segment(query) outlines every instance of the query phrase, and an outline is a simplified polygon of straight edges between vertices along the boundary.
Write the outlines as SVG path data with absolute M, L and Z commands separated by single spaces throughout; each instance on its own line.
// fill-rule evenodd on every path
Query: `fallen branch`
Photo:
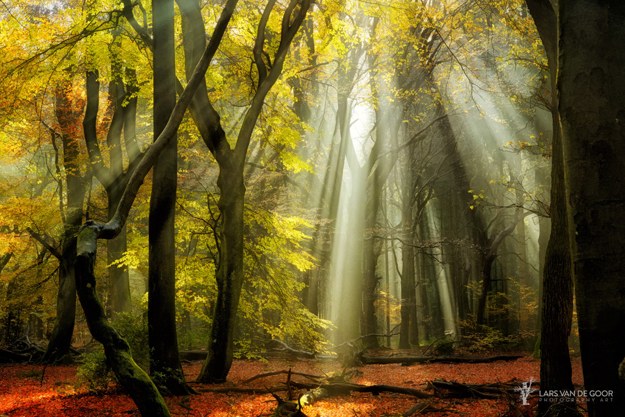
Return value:
M 382 384 L 374 385 L 363 385 L 351 383 L 330 383 L 318 385 L 304 383 L 290 382 L 295 387 L 302 389 L 307 389 L 311 390 L 316 389 L 322 389 L 326 392 L 323 396 L 323 398 L 334 396 L 351 394 L 349 393 L 353 392 L 370 393 L 374 395 L 378 395 L 383 392 L 401 394 L 417 397 L 415 398 L 431 398 L 433 395 L 417 389 L 406 387 L 387 385 Z M 321 397 L 316 396 L 316 400 Z
M 316 357 L 316 353 L 312 352 L 296 349 L 288 345 L 284 342 L 280 340 L 276 339 L 272 339 L 271 342 L 276 344 L 280 346 L 280 348 L 275 348 L 274 352 L 284 352 L 295 357 L 314 358 Z
M 399 363 L 403 365 L 407 365 L 419 363 L 489 363 L 499 361 L 512 361 L 524 357 L 520 355 L 500 355 L 488 357 L 466 357 L 444 356 L 373 356 L 361 355 L 360 358 L 363 364 L 390 364 Z
M 277 375 L 285 374 L 289 375 L 289 371 L 280 370 L 282 371 L 277 371 L 262 373 L 254 376 L 242 382 L 243 384 L 247 384 L 253 381 L 264 378 Z M 308 379 L 314 382 L 320 382 L 324 380 L 324 377 L 316 375 L 297 372 L 290 371 L 290 374 L 303 377 Z
M 507 383 L 481 384 L 465 384 L 452 381 L 436 380 L 430 382 L 430 386 L 434 389 L 436 396 L 443 398 L 473 398 L 496 399 L 507 396 L 514 395 L 518 388 L 519 384 L 513 382 Z
M 434 412 L 443 411 L 442 409 L 436 408 L 432 406 L 430 402 L 421 402 L 416 404 L 405 412 L 400 415 L 403 417 L 411 417 L 412 415 L 419 414 L 426 412 Z
M 9 350 L 4 349 L 0 349 L 0 363 L 18 363 L 27 362 L 30 360 L 30 356 L 26 354 L 14 352 Z
M 266 388 L 237 387 L 204 387 L 203 384 L 189 383 L 190 385 L 194 386 L 194 389 L 199 392 L 222 393 L 232 393 L 255 394 L 271 394 L 271 393 L 287 391 L 286 386 L 278 386 Z M 198 387 L 197 385 L 202 385 Z

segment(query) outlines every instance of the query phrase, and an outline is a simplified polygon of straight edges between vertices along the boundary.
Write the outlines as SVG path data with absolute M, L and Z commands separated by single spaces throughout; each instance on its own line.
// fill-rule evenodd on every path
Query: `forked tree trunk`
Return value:
M 234 149 L 228 144 L 220 122 L 220 117 L 208 99 L 205 82 L 198 83 L 199 89 L 193 99 L 191 113 L 207 146 L 217 161 L 219 168 L 218 186 L 221 193 L 218 205 L 221 216 L 219 251 L 219 262 L 216 275 L 218 293 L 213 315 L 213 320 L 207 357 L 197 381 L 211 383 L 224 381 L 229 373 L 234 351 L 234 328 L 243 279 L 243 215 L 245 191 L 243 169 L 252 135 L 266 96 L 279 77 L 290 45 L 305 17 L 311 2 L 306 0 L 300 1 L 292 0 L 287 5 L 283 16 L 279 45 L 272 62 L 268 68 L 264 51 L 267 23 L 275 5 L 273 1 L 269 2 L 264 11 L 259 24 L 255 46 L 253 51 L 258 77 L 258 87 L 243 120 Z M 204 44 L 206 40 L 200 8 L 195 0 L 178 0 L 183 16 L 183 32 L 187 69 L 197 61 L 198 46 Z M 224 12 L 232 13 L 237 1 L 230 0 L 224 8 Z M 209 44 L 224 35 L 216 30 L 217 35 L 213 34 Z

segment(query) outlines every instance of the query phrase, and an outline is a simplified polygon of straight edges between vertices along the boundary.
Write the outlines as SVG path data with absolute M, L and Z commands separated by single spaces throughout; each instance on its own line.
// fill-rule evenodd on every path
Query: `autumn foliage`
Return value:
M 91 392 L 77 379 L 75 366 L 5 365 L 0 368 L 0 415 L 17 416 L 59 417 L 139 416 L 133 401 L 113 384 L 105 391 Z M 297 361 L 273 360 L 269 362 L 239 360 L 234 363 L 228 382 L 218 385 L 192 384 L 199 394 L 190 396 L 166 398 L 173 416 L 214 417 L 238 416 L 245 417 L 272 415 L 276 402 L 270 394 L 242 393 L 235 389 L 248 388 L 262 390 L 285 383 L 287 377 L 283 374 L 244 382 L 250 378 L 265 372 L 281 370 L 328 376 L 342 372 L 340 366 L 334 361 Z M 440 379 L 472 384 L 517 381 L 525 381 L 539 376 L 539 362 L 529 357 L 512 362 L 500 362 L 481 364 L 423 364 L 411 366 L 391 365 L 370 365 L 357 367 L 351 382 L 366 385 L 383 384 L 417 388 L 430 393 L 429 382 Z M 421 400 L 406 395 L 357 393 L 320 400 L 304 409 L 308 416 L 330 417 L 351 416 L 400 416 Z M 487 417 L 505 415 L 509 408 L 509 400 L 531 416 L 532 406 L 523 407 L 518 396 L 507 399 L 473 399 L 433 398 L 424 414 L 434 417 L 447 416 Z M 187 379 L 192 380 L 199 374 L 200 363 L 192 363 L 184 367 Z M 577 385 L 581 382 L 581 370 L 577 360 L 574 364 L 574 380 Z M 292 381 L 299 381 L 294 375 Z

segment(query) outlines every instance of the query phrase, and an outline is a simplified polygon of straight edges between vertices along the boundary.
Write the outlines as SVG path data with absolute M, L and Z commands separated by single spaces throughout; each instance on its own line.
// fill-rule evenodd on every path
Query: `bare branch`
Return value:
M 43 235 L 36 232 L 31 228 L 27 226 L 26 231 L 36 240 L 42 244 L 49 252 L 59 260 L 62 258 L 62 254 L 58 250 L 52 243 L 56 244 L 55 240 L 47 234 Z

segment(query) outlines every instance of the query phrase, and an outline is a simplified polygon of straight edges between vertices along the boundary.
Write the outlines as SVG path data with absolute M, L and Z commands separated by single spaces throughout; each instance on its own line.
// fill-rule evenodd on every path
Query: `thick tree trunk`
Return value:
M 175 311 L 175 227 L 174 223 L 177 185 L 177 139 L 174 135 L 159 156 L 153 170 L 152 192 L 150 202 L 149 229 L 148 315 L 148 324 L 150 355 L 150 372 L 157 385 L 169 393 L 178 395 L 188 393 L 178 354 L 178 348 Z M 161 134 L 176 103 L 175 49 L 174 42 L 174 0 L 153 0 L 154 49 L 153 54 L 154 78 L 154 138 Z
M 121 65 L 115 61 L 112 66 L 112 72 L 115 78 L 109 85 L 109 99 L 114 111 L 107 136 L 107 141 L 110 151 L 110 162 L 108 172 L 109 180 L 105 184 L 108 202 L 108 218 L 112 216 L 122 195 L 128 173 L 124 172 L 123 163 L 122 140 L 122 130 L 127 130 L 126 122 L 133 123 L 127 115 L 124 101 L 132 98 L 125 90 L 121 72 Z M 125 225 L 116 238 L 107 241 L 107 257 L 109 276 L 109 305 L 112 313 L 129 311 L 131 306 L 128 268 L 123 265 L 114 264 L 121 259 L 127 249 L 127 239 Z
M 492 269 L 496 256 L 492 255 L 484 255 L 482 263 L 481 290 L 478 302 L 476 317 L 476 323 L 482 325 L 486 324 L 486 310 L 488 297 L 488 293 L 490 292 L 492 281 Z
M 613 394 L 612 401 L 588 401 L 589 417 L 625 415 L 625 381 L 619 379 L 617 371 L 619 364 L 625 356 L 625 344 L 620 336 L 625 326 L 625 279 L 625 182 L 622 177 L 625 170 L 625 78 L 622 73 L 625 66 L 625 3 L 619 0 L 569 0 L 559 2 L 560 20 L 560 62 L 558 86 L 560 97 L 560 113 L 563 137 L 564 161 L 567 195 L 570 206 L 569 227 L 573 250 L 572 254 L 585 389 L 589 391 L 605 390 Z
M 154 165 L 159 154 L 167 147 L 168 141 L 174 137 L 188 107 L 216 51 L 219 42 L 213 37 L 199 60 L 194 72 L 187 85 L 183 90 L 162 132 L 137 163 L 127 184 L 114 216 L 105 224 L 97 224 L 93 222 L 84 225 L 80 232 L 77 245 L 76 276 L 78 294 L 92 335 L 105 347 L 105 354 L 120 383 L 130 394 L 133 400 L 138 406 L 143 416 L 149 417 L 170 416 L 160 393 L 147 374 L 138 367 L 132 358 L 127 344 L 110 325 L 105 318 L 104 310 L 96 295 L 95 286 L 94 266 L 98 239 L 112 239 L 118 234 L 125 223 L 143 180 Z M 222 11 L 216 26 L 216 32 L 224 33 L 234 9 L 230 3 Z
M 554 114 L 554 132 L 553 139 L 551 195 L 551 233 L 546 253 L 543 280 L 543 291 L 540 347 L 541 351 L 540 379 L 541 390 L 573 390 L 572 373 L 569 352 L 568 339 L 571 330 L 573 306 L 573 286 L 566 207 L 561 141 L 557 121 L 557 114 Z M 562 398 L 561 404 L 544 401 L 539 402 L 539 414 L 546 416 L 557 416 L 578 415 L 566 398 Z
M 204 82 L 199 83 L 199 89 L 194 96 L 192 114 L 207 146 L 219 164 L 218 186 L 221 193 L 219 203 L 221 222 L 219 249 L 219 262 L 216 275 L 218 291 L 208 349 L 207 359 L 198 377 L 199 382 L 221 382 L 225 380 L 232 362 L 234 326 L 243 280 L 243 215 L 245 191 L 243 169 L 253 131 L 267 94 L 277 80 L 282 70 L 288 49 L 311 4 L 306 0 L 300 2 L 292 0 L 285 9 L 280 36 L 280 44 L 269 69 L 266 64 L 263 52 L 267 21 L 275 3 L 271 2 L 266 6 L 259 24 L 256 43 L 254 48 L 255 62 L 258 72 L 258 87 L 243 120 L 234 149 L 230 148 L 220 123 L 220 117 L 208 99 Z M 197 47 L 205 42 L 204 32 L 200 10 L 195 0 L 178 0 L 183 14 L 186 58 L 191 66 L 197 59 Z M 220 40 L 237 2 L 229 0 L 206 49 L 211 50 L 211 44 Z
M 558 32 L 556 11 L 552 6 L 550 0 L 528 0 L 527 4 L 538 29 L 548 60 L 551 91 L 552 137 L 551 186 L 550 207 L 551 229 L 545 255 L 543 271 L 540 329 L 540 355 L 541 359 L 540 378 L 541 390 L 573 390 L 571 363 L 569 353 L 568 339 L 571 330 L 573 307 L 573 284 L 567 215 L 562 142 L 560 127 L 560 118 L 558 110 L 557 77 L 557 46 Z M 560 398 L 560 402 L 539 401 L 538 414 L 542 416 L 558 416 L 562 417 L 578 415 L 576 408 L 565 398 Z
M 97 132 L 97 123 L 100 94 L 99 75 L 97 71 L 91 71 L 87 73 L 86 80 L 87 104 L 83 121 L 83 126 L 85 141 L 93 171 L 95 176 L 104 187 L 107 195 L 108 205 L 108 215 L 110 219 L 115 211 L 139 155 L 138 147 L 136 143 L 135 132 L 136 100 L 134 96 L 137 88 L 132 85 L 134 77 L 131 70 L 128 76 L 130 81 L 126 92 L 122 83 L 119 65 L 113 65 L 112 71 L 116 78 L 109 85 L 109 105 L 112 112 L 112 118 L 107 135 L 107 144 L 110 150 L 109 158 L 110 162 L 108 168 L 104 163 L 99 144 Z M 127 267 L 116 264 L 126 250 L 126 232 L 124 226 L 117 238 L 107 241 L 107 259 L 109 275 L 109 284 L 108 289 L 109 295 L 108 306 L 112 314 L 130 310 L 129 276 Z M 121 139 L 123 129 L 126 142 L 127 153 L 130 163 L 128 169 L 124 173 Z
M 527 212 L 520 216 L 517 216 L 516 220 L 504 229 L 499 231 L 494 237 L 488 239 L 488 243 L 483 256 L 482 281 L 481 292 L 478 303 L 478 307 L 476 315 L 476 320 L 477 324 L 482 325 L 486 324 L 486 313 L 488 297 L 488 293 L 490 292 L 492 283 L 492 272 L 493 265 L 497 257 L 497 253 L 500 246 L 503 242 L 515 229 L 518 222 L 523 220 L 524 217 L 531 213 Z

